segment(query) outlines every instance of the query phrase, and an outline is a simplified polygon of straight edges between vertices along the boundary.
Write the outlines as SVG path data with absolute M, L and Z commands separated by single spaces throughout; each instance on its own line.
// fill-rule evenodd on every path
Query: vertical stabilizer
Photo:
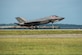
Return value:
M 25 19 L 20 17 L 16 17 L 17 21 L 20 23 L 26 23 L 28 21 Z

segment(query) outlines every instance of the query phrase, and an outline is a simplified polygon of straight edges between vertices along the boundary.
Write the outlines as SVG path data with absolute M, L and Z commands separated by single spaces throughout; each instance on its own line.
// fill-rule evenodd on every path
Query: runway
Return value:
M 11 29 L 5 28 L 5 29 L 0 27 L 0 30 L 82 30 L 82 29 L 34 29 L 22 28 L 17 28 L 13 29 L 15 28 L 9 28 Z
M 82 38 L 82 34 L 44 34 L 42 35 L 0 35 L 0 38 Z

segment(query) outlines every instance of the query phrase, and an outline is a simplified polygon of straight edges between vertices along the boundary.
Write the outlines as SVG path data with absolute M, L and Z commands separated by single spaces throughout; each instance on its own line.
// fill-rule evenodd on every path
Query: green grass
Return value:
M 82 55 L 82 38 L 0 38 L 0 55 Z
M 82 34 L 82 30 L 22 30 L 24 31 L 20 30 L 0 30 L 0 35 L 30 35 L 43 34 Z

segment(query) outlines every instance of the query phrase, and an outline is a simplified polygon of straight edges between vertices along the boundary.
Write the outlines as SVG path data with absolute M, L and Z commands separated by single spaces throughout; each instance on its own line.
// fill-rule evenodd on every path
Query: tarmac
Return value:
M 42 35 L 0 35 L 0 38 L 82 38 L 82 34 L 44 34 Z

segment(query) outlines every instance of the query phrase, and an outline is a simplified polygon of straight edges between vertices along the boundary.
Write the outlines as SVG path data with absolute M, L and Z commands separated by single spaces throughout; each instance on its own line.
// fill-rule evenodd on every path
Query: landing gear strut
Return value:
M 54 29 L 54 25 L 52 21 L 52 29 Z

